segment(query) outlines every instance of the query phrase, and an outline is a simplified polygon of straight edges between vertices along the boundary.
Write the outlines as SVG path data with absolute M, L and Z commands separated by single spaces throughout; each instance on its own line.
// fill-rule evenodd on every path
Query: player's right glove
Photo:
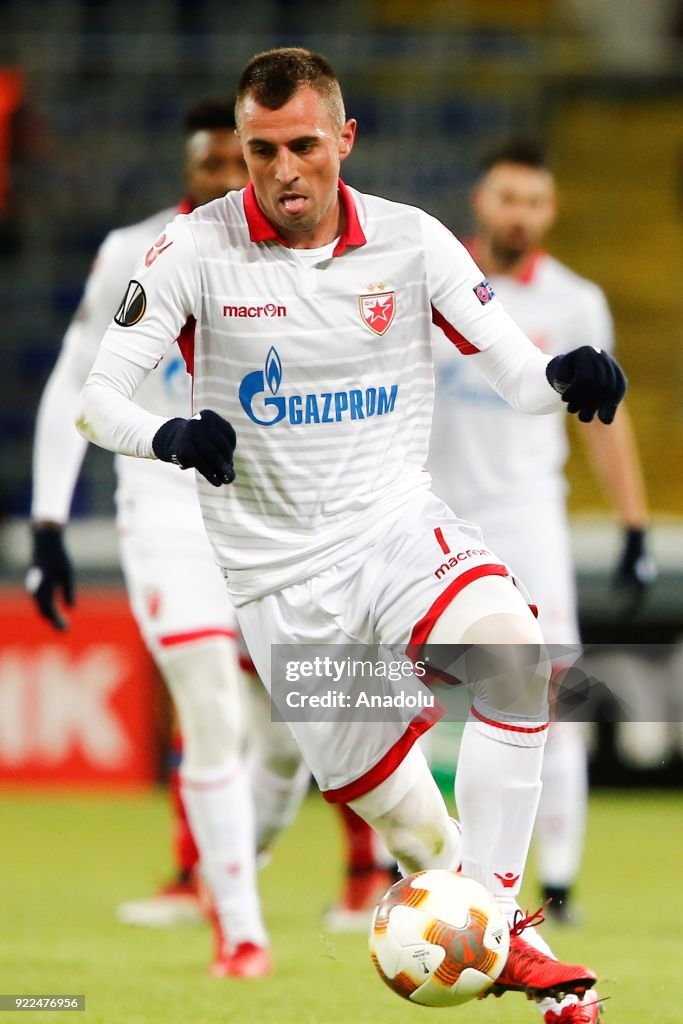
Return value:
M 236 445 L 236 434 L 230 423 L 213 410 L 203 410 L 190 419 L 173 418 L 162 425 L 153 438 L 152 447 L 154 454 L 162 461 L 174 463 L 183 469 L 194 468 L 215 487 L 231 483 L 235 477 L 233 456 Z
M 32 596 L 41 615 L 53 624 L 56 629 L 64 631 L 67 627 L 67 623 L 57 608 L 57 597 L 60 592 L 67 607 L 73 607 L 75 603 L 74 576 L 71 562 L 64 545 L 61 527 L 55 524 L 48 526 L 34 525 L 32 530 L 33 538 L 33 551 L 31 565 L 26 576 L 26 588 Z
M 618 405 L 626 393 L 627 380 L 619 364 L 607 353 L 587 345 L 551 359 L 546 368 L 546 376 L 551 386 L 562 396 L 562 400 L 567 404 L 569 413 L 577 413 L 581 422 L 591 422 L 596 414 L 603 423 L 608 424 L 613 421 Z

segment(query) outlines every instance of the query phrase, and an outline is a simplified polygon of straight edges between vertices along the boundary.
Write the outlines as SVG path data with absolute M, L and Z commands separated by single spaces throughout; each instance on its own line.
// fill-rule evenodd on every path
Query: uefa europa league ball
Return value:
M 492 985 L 503 969 L 509 952 L 509 929 L 504 915 L 492 895 L 479 883 L 453 871 L 434 869 L 410 875 L 393 885 L 382 898 L 374 913 L 369 935 L 370 955 L 382 979 L 394 991 L 410 1001 L 427 1006 L 455 1006 L 477 997 Z

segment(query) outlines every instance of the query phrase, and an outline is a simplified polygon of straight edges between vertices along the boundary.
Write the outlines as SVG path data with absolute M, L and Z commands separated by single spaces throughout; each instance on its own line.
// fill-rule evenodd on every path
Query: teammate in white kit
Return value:
M 431 322 L 438 322 L 504 397 L 526 412 L 545 413 L 562 407 L 559 390 L 571 411 L 610 422 L 625 390 L 625 378 L 612 358 L 587 346 L 551 361 L 530 342 L 493 297 L 480 270 L 446 228 L 420 210 L 358 193 L 339 180 L 340 163 L 352 150 L 357 123 L 346 119 L 338 81 L 324 58 L 301 49 L 283 49 L 253 57 L 240 80 L 235 116 L 252 184 L 169 224 L 152 265 L 140 262 L 82 393 L 78 428 L 92 441 L 122 453 L 196 468 L 203 517 L 259 675 L 282 697 L 285 679 L 271 676 L 272 645 L 334 644 L 337 658 L 361 644 L 422 648 L 426 642 L 543 646 L 540 631 L 509 571 L 431 491 L 425 470 L 433 393 Z M 540 790 L 540 771 L 547 724 L 547 670 L 543 662 L 523 665 L 510 649 L 510 673 L 503 679 L 475 679 L 472 716 L 465 729 L 457 778 L 462 841 L 415 741 L 433 722 L 426 716 L 371 724 L 331 720 L 289 723 L 326 799 L 345 802 L 373 825 L 404 870 L 458 866 L 494 891 L 511 919 L 515 918 L 517 886 L 501 885 L 499 876 L 522 875 Z M 519 990 L 538 998 L 591 989 L 596 976 L 589 968 L 555 961 L 539 935 L 519 920 L 511 935 L 511 952 L 495 991 Z M 196 322 L 193 348 L 185 354 L 194 376 L 194 416 L 188 420 L 154 415 L 133 403 L 133 395 L 191 316 Z
M 271 750 L 264 756 L 260 745 L 258 770 L 249 779 L 243 753 L 247 711 L 239 678 L 235 612 L 214 559 L 201 516 L 193 476 L 156 463 L 117 457 L 117 519 L 124 572 L 133 611 L 148 646 L 175 700 L 185 745 L 180 785 L 217 915 L 218 947 L 212 973 L 216 976 L 259 976 L 271 971 L 271 960 L 259 907 L 254 866 L 254 814 L 250 789 L 255 787 L 256 833 L 262 835 L 288 801 L 287 787 L 295 786 L 294 803 L 308 779 L 297 772 L 298 752 L 284 726 L 268 728 Z M 161 232 L 169 219 L 246 184 L 247 175 L 230 104 L 209 100 L 190 111 L 186 119 L 186 197 L 177 209 L 166 209 L 140 223 L 111 233 L 101 246 L 78 311 L 67 332 L 60 356 L 46 387 L 39 410 L 34 451 L 34 491 L 32 509 L 34 554 L 28 582 L 41 612 L 59 628 L 65 625 L 57 606 L 58 594 L 73 604 L 72 568 L 61 537 L 86 445 L 72 424 L 78 396 L 141 252 L 144 264 L 151 269 L 165 245 Z M 186 415 L 191 411 L 191 382 L 177 344 L 173 344 L 135 399 L 161 416 Z M 275 762 L 280 770 L 273 793 L 268 765 Z M 187 913 L 193 912 L 197 899 L 185 896 Z M 186 344 L 190 328 L 179 339 Z
M 537 604 L 545 643 L 577 649 L 579 642 L 575 585 L 565 498 L 567 486 L 562 472 L 567 454 L 566 418 L 559 413 L 540 418 L 523 416 L 501 400 L 467 360 L 455 360 L 444 338 L 435 338 L 436 387 L 434 420 L 429 462 L 435 489 L 463 518 L 478 523 L 488 544 L 518 573 Z M 555 181 L 538 146 L 520 139 L 486 156 L 472 197 L 476 231 L 468 247 L 507 310 L 544 353 L 555 356 L 584 341 L 611 353 L 614 345 L 612 322 L 605 296 L 596 285 L 580 277 L 540 248 L 556 217 Z M 556 921 L 571 920 L 569 894 L 579 868 L 586 814 L 587 772 L 585 743 L 579 722 L 557 722 L 549 730 L 542 776 L 543 786 L 536 827 L 538 870 L 549 912 Z M 641 471 L 628 415 L 622 406 L 609 429 L 595 421 L 578 428 L 600 478 L 624 524 L 624 545 L 616 579 L 632 603 L 654 577 L 645 544 L 647 513 Z

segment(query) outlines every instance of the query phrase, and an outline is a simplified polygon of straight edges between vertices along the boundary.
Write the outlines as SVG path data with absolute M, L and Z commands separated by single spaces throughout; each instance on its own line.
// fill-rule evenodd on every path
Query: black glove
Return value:
M 616 589 L 626 596 L 626 607 L 623 611 L 633 614 L 639 606 L 647 590 L 656 579 L 658 572 L 656 562 L 647 550 L 645 529 L 626 528 L 624 534 L 624 542 L 621 557 L 614 575 L 613 583 Z
M 575 350 L 553 358 L 546 367 L 546 376 L 553 389 L 561 394 L 563 401 L 567 403 L 569 413 L 578 413 L 581 422 L 591 422 L 596 414 L 602 423 L 608 424 L 613 421 L 617 406 L 626 393 L 627 380 L 619 364 L 607 353 L 588 346 L 583 346 Z
M 33 550 L 31 566 L 26 577 L 26 588 L 30 592 L 41 615 L 49 621 L 59 630 L 65 630 L 69 625 L 58 610 L 56 602 L 59 591 L 68 608 L 75 605 L 74 579 L 72 565 L 63 543 L 62 529 L 58 526 L 36 526 L 32 528 L 33 538 Z
M 203 410 L 191 419 L 175 418 L 164 423 L 154 436 L 152 443 L 153 453 L 162 461 L 174 463 L 183 469 L 194 468 L 215 487 L 231 483 L 234 479 L 233 455 L 236 445 L 236 434 L 231 424 L 212 410 Z

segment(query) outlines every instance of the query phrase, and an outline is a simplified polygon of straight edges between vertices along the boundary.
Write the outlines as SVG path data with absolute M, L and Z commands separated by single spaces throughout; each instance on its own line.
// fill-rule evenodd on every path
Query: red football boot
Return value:
M 233 947 L 222 927 L 214 906 L 210 905 L 209 916 L 213 927 L 215 948 L 215 957 L 209 969 L 210 976 L 217 978 L 225 978 L 229 977 L 251 979 L 266 977 L 273 972 L 272 956 L 269 948 L 250 941 L 242 942 Z
M 593 971 L 581 965 L 565 964 L 539 951 L 521 937 L 521 932 L 526 928 L 541 923 L 544 919 L 540 911 L 530 916 L 525 916 L 518 910 L 510 934 L 510 949 L 508 958 L 501 974 L 485 995 L 499 996 L 509 991 L 524 992 L 528 998 L 538 1001 L 550 997 L 560 1000 L 570 993 L 581 997 L 595 984 L 597 977 Z
M 244 942 L 239 944 L 230 952 L 224 950 L 219 952 L 210 968 L 210 976 L 217 978 L 231 977 L 247 979 L 263 978 L 271 974 L 273 970 L 273 962 L 269 948 L 259 946 L 251 942 Z

